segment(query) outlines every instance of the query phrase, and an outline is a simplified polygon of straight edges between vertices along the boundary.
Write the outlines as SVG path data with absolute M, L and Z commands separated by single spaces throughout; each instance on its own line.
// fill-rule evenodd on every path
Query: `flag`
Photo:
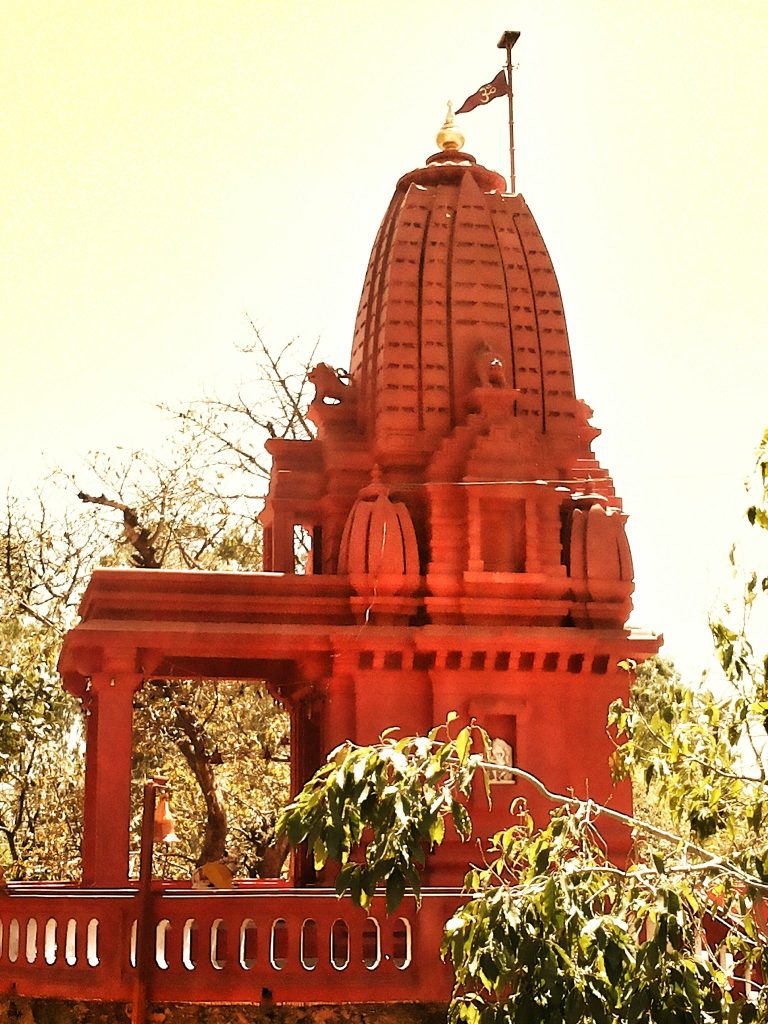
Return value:
M 469 112 L 476 108 L 477 106 L 486 104 L 494 99 L 508 94 L 509 92 L 506 76 L 504 70 L 501 70 L 491 82 L 482 86 L 474 93 L 470 95 L 456 112 L 458 114 Z

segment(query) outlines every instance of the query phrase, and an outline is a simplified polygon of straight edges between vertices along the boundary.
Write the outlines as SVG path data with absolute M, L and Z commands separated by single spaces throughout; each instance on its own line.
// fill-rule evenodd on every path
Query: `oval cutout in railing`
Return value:
M 77 923 L 75 919 L 69 919 L 67 923 L 64 946 L 65 962 L 70 966 L 74 966 L 77 962 Z
M 213 968 L 217 970 L 224 970 L 227 960 L 227 930 L 222 918 L 218 918 L 211 924 L 210 939 L 210 958 Z
M 36 919 L 32 918 L 27 921 L 25 951 L 26 960 L 30 964 L 34 963 L 37 958 L 37 943 L 38 927 Z
M 8 935 L 8 961 L 14 964 L 17 960 L 19 955 L 19 939 L 20 931 L 18 919 L 14 918 L 9 922 Z
M 338 919 L 333 924 L 331 929 L 330 944 L 330 957 L 332 966 L 338 970 L 343 970 L 348 966 L 350 958 L 349 937 L 349 931 L 347 923 L 344 920 Z
M 47 964 L 52 965 L 56 962 L 58 949 L 57 938 L 57 921 L 51 917 L 46 924 L 44 934 L 44 959 Z
M 182 963 L 185 968 L 190 971 L 195 970 L 197 963 L 197 925 L 195 919 L 187 919 L 184 924 L 182 932 Z
M 129 947 L 129 958 L 130 966 L 134 968 L 136 967 L 137 958 L 136 954 L 137 946 L 137 934 L 138 922 L 134 920 L 131 927 Z
M 392 956 L 393 962 L 398 969 L 403 970 L 407 969 L 410 965 L 412 960 L 412 938 L 411 923 L 406 919 L 401 917 L 395 920 L 392 934 L 393 942 L 393 952 Z
M 365 966 L 368 970 L 373 970 L 377 968 L 381 961 L 381 935 L 379 923 L 374 917 L 368 917 L 364 924 L 362 934 L 362 959 Z
M 240 929 L 239 954 L 239 960 L 241 968 L 245 970 L 251 970 L 256 965 L 257 947 L 257 926 L 253 919 L 248 918 L 242 921 Z
M 318 930 L 316 921 L 312 919 L 306 919 L 303 923 L 301 932 L 300 947 L 300 958 L 302 966 L 307 970 L 314 970 L 319 960 L 318 947 Z
M 99 966 L 98 943 L 98 937 L 99 921 L 95 918 L 89 919 L 86 936 L 86 959 L 89 966 L 94 967 Z
M 166 941 L 167 943 L 167 935 L 171 927 L 169 919 L 165 918 L 158 922 L 155 931 L 155 961 L 159 969 L 163 970 L 167 970 L 169 966 L 167 958 Z
M 285 966 L 287 962 L 288 936 L 288 931 L 286 922 L 282 919 L 278 919 L 273 922 L 270 937 L 270 963 L 275 970 L 282 970 Z

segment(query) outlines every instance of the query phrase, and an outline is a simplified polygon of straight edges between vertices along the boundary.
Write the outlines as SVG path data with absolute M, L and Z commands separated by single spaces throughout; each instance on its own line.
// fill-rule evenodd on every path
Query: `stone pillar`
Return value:
M 272 526 L 272 571 L 293 574 L 295 570 L 294 559 L 294 538 L 293 534 L 294 524 L 297 520 L 293 506 L 285 501 L 275 501 L 274 506 L 274 512 Z
M 92 887 L 125 887 L 128 879 L 129 834 L 131 814 L 130 791 L 131 783 L 133 695 L 142 680 L 139 676 L 98 673 L 91 676 L 91 687 L 84 703 L 88 712 L 82 857 L 83 861 L 83 884 Z
M 355 738 L 355 687 L 354 678 L 358 665 L 358 650 L 334 650 L 333 675 L 325 681 L 325 701 L 323 715 L 323 745 L 325 754 L 346 740 Z

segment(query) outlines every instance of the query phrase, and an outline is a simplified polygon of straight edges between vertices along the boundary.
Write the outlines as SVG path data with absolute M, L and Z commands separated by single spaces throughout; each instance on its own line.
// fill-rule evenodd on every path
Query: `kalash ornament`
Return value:
M 453 108 L 453 104 L 449 101 L 447 105 L 447 112 L 445 120 L 436 137 L 436 141 L 439 147 L 444 151 L 460 151 L 465 143 L 465 137 L 459 130 L 456 124 Z

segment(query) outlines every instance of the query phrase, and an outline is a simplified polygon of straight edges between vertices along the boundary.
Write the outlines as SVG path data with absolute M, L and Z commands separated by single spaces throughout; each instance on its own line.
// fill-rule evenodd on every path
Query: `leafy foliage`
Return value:
M 608 862 L 592 818 L 596 808 L 586 803 L 556 810 L 545 828 L 537 829 L 529 815 L 520 807 L 520 822 L 495 836 L 488 851 L 489 865 L 469 871 L 465 886 L 471 897 L 446 924 L 443 952 L 454 964 L 457 985 L 449 1016 L 450 1021 L 588 1021 L 596 1023 L 649 1020 L 698 1021 L 717 1013 L 727 997 L 725 976 L 718 969 L 696 955 L 701 927 L 701 906 L 688 884 L 664 873 L 662 866 L 636 865 L 624 872 Z
M 158 773 L 169 777 L 176 834 L 179 840 L 168 852 L 161 869 L 165 878 L 188 877 L 193 865 L 227 856 L 238 861 L 241 872 L 251 877 L 279 876 L 288 847 L 276 842 L 274 830 L 278 811 L 288 800 L 290 752 L 288 715 L 261 684 L 232 681 L 180 681 L 152 680 L 136 694 L 136 719 L 142 736 L 134 755 L 135 816 L 132 829 L 133 845 L 138 860 L 142 781 Z
M 619 702 L 610 709 L 609 720 L 621 742 L 613 761 L 614 774 L 620 779 L 639 769 L 641 783 L 652 793 L 656 807 L 666 811 L 666 820 L 675 821 L 683 833 L 700 842 L 715 837 L 750 870 L 756 870 L 762 879 L 768 878 L 756 863 L 747 865 L 744 858 L 751 857 L 768 841 L 763 826 L 768 792 L 762 758 L 756 755 L 757 729 L 764 726 L 753 718 L 755 702 L 733 692 L 719 698 L 708 690 L 694 690 L 673 678 L 664 685 L 647 686 L 648 670 L 638 676 L 633 700 L 628 707 Z
M 452 828 L 465 841 L 472 835 L 466 802 L 478 775 L 490 792 L 489 779 L 501 770 L 532 782 L 558 804 L 544 827 L 535 825 L 521 798 L 511 807 L 511 825 L 491 838 L 482 866 L 472 867 L 465 878 L 465 900 L 446 924 L 442 953 L 454 966 L 456 984 L 448 1015 L 451 1023 L 490 1024 L 525 1021 L 650 1022 L 748 1021 L 756 1018 L 756 1005 L 731 988 L 733 978 L 721 967 L 720 944 L 744 968 L 765 958 L 759 925 L 761 882 L 730 861 L 659 827 L 590 801 L 549 792 L 525 770 L 489 761 L 488 735 L 474 723 L 450 737 L 451 721 L 422 737 L 383 736 L 379 745 L 340 747 L 281 816 L 277 829 L 294 843 L 308 842 L 319 869 L 332 860 L 341 865 L 335 889 L 368 909 L 379 890 L 385 894 L 388 913 L 396 908 L 409 888 L 418 902 L 421 896 L 418 873 L 428 853 L 443 843 Z M 610 862 L 597 825 L 605 816 L 620 820 L 640 838 L 637 860 L 627 868 Z
M 712 635 L 723 678 L 710 687 L 689 688 L 659 660 L 639 668 L 631 705 L 626 708 L 620 701 L 610 709 L 610 721 L 622 743 L 617 749 L 612 768 L 618 777 L 640 773 L 645 788 L 653 794 L 654 802 L 678 828 L 698 841 L 713 840 L 715 849 L 727 851 L 730 861 L 746 875 L 768 883 L 768 648 L 759 653 L 755 638 L 765 643 L 768 606 L 768 577 L 761 580 L 761 572 L 740 570 L 735 549 L 730 559 L 742 591 L 741 600 L 724 607 L 724 618 L 710 621 Z M 768 509 L 768 431 L 757 452 L 757 479 L 752 482 L 751 502 L 746 518 L 751 528 L 747 543 L 749 557 L 766 563 L 768 532 Z
M 79 851 L 79 808 L 82 794 L 79 767 L 81 736 L 76 703 L 62 690 L 53 666 L 54 651 L 49 638 L 36 629 L 22 628 L 11 620 L 0 629 L 0 862 L 5 864 L 7 876 L 14 878 L 69 875 L 77 862 Z
M 420 892 L 419 868 L 423 868 L 427 852 L 442 843 L 450 826 L 465 840 L 471 836 L 471 820 L 465 805 L 476 769 L 482 762 L 488 736 L 476 727 L 461 729 L 454 740 L 448 733 L 448 725 L 433 729 L 427 736 L 401 739 L 385 735 L 378 746 L 360 747 L 348 742 L 333 752 L 326 763 L 281 815 L 277 827 L 278 835 L 284 835 L 294 846 L 306 841 L 313 854 L 316 871 L 322 869 L 330 859 L 341 865 L 335 884 L 339 895 L 349 892 L 357 904 L 368 908 L 378 886 L 384 881 L 388 911 L 397 907 L 408 885 L 418 900 Z M 362 844 L 366 854 L 361 862 L 350 857 Z M 472 749 L 480 741 L 481 753 Z

